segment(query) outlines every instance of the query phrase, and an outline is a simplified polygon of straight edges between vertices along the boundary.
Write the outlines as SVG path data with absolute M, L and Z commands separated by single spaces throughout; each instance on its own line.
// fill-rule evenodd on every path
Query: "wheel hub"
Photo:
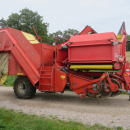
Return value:
M 93 86 L 92 90 L 96 92 L 97 90 L 98 92 L 99 86 L 97 83 L 93 83 L 95 84 L 92 84 L 92 88 Z
M 19 93 L 23 94 L 23 92 L 24 94 L 26 90 L 26 86 L 24 81 L 19 81 L 18 85 L 18 89 Z

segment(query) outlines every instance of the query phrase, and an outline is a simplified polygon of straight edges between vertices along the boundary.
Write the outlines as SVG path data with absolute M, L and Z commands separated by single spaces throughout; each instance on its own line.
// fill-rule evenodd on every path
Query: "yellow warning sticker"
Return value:
M 17 75 L 23 75 L 23 73 L 17 73 Z
M 124 76 L 129 76 L 126 74 L 124 74 Z
M 64 80 L 65 79 L 65 75 L 61 75 L 61 79 Z
M 102 75 L 102 78 L 106 77 L 104 76 L 106 75 Z

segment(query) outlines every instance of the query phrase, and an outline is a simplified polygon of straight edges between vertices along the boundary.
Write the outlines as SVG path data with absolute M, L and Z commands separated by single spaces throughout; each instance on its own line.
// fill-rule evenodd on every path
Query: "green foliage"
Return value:
M 71 36 L 73 36 L 76 32 L 77 34 L 80 32 L 74 29 L 69 29 L 67 30 L 66 30 L 62 32 L 60 30 L 54 33 L 50 34 L 49 34 L 47 43 L 53 45 L 51 44 L 55 43 L 55 37 L 58 36 L 62 37 L 69 40 Z M 64 42 L 65 40 L 58 38 L 57 39 L 57 44 Z
M 0 27 L 6 28 L 4 27 L 10 27 L 23 31 L 30 33 L 35 35 L 35 33 L 32 27 L 33 26 L 34 26 L 38 34 L 38 35 L 42 37 L 42 41 L 45 42 L 47 42 L 48 37 L 47 33 L 47 29 L 49 25 L 48 23 L 44 23 L 43 21 L 43 17 L 41 16 L 36 12 L 34 12 L 26 8 L 24 9 L 23 9 L 18 13 L 20 14 L 16 13 L 13 13 L 9 16 L 7 20 L 4 20 L 3 17 L 0 21 Z
M 7 22 L 6 22 L 8 27 L 10 27 L 20 30 L 22 30 L 20 20 L 20 15 L 16 13 L 12 13 L 12 16 L 11 14 L 7 20 Z
M 50 33 L 48 36 L 47 44 L 53 45 L 54 42 L 55 44 L 55 39 L 53 35 L 53 34 Z
M 126 45 L 126 51 L 130 51 L 130 43 L 129 41 Z M 130 35 L 127 35 L 127 40 L 130 40 Z
M 118 128 L 117 126 L 117 130 L 123 130 L 123 128 L 119 126 Z
M 129 95 L 129 93 L 125 92 L 121 92 L 121 95 Z
M 55 37 L 58 36 L 63 37 L 63 34 L 60 30 L 52 34 L 53 38 L 53 44 L 55 41 Z M 59 38 L 57 38 L 57 44 L 64 42 L 64 40 Z
M 0 21 L 0 27 L 5 28 L 3 27 L 7 27 L 7 21 L 2 18 Z
M 4 84 L 2 85 L 9 86 L 13 86 L 14 82 L 14 81 L 17 76 L 9 75 L 8 76 Z
M 84 125 L 81 123 L 70 120 L 71 121 L 66 121 L 50 118 L 45 118 L 44 116 L 40 116 L 32 115 L 23 114 L 22 111 L 16 113 L 14 110 L 7 110 L 4 108 L 0 108 L 0 129 L 9 130 L 113 130 L 117 129 L 118 130 L 122 130 L 122 127 L 117 127 L 111 128 L 105 127 L 99 124 L 91 125 L 93 126 L 88 125 Z
M 63 37 L 66 39 L 71 39 L 69 38 L 75 34 L 75 33 L 78 34 L 80 32 L 74 29 L 68 29 L 69 30 L 65 30 L 63 33 Z

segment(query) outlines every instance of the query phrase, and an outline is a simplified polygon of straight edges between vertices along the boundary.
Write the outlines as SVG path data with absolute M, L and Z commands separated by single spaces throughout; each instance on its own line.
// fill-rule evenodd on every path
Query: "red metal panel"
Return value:
M 8 30 L 10 34 L 15 40 L 20 47 L 22 50 L 23 48 L 24 53 L 29 57 L 31 62 L 33 62 L 33 64 L 37 67 L 35 68 L 39 69 L 41 64 L 40 61 L 40 55 L 37 51 L 33 46 L 27 39 L 23 34 L 21 31 L 11 28 L 6 28 L 6 30 Z
M 89 41 L 90 42 L 91 41 L 95 42 L 93 41 L 100 41 L 104 40 L 113 39 L 114 41 L 118 41 L 114 33 L 112 32 L 108 32 L 110 33 L 101 33 L 91 34 L 87 35 L 89 34 L 84 35 L 80 35 L 72 36 L 71 37 L 69 41 L 74 43 L 75 42 L 80 42 L 80 43 L 84 41 L 86 42 Z
M 114 45 L 113 42 L 118 42 L 116 37 L 114 33 L 110 32 L 111 33 L 102 33 L 96 34 L 84 35 L 72 36 L 70 40 L 70 42 L 72 42 L 73 43 L 69 45 L 68 54 L 69 52 L 69 61 L 72 63 L 105 63 L 117 61 L 119 60 L 120 52 L 120 45 Z
M 59 66 L 65 66 L 67 65 L 62 62 L 65 61 L 68 57 L 68 51 L 58 50 L 57 49 L 56 56 L 56 64 Z
M 46 44 L 42 43 L 42 63 L 45 65 L 50 65 L 48 66 L 53 65 L 54 55 L 53 46 L 51 45 Z
M 41 43 L 39 44 L 32 44 L 32 45 L 35 49 L 37 52 L 38 53 L 40 54 L 41 50 L 41 48 L 40 44 L 43 44 Z
M 80 47 L 81 46 L 77 47 L 69 48 L 69 61 L 72 62 L 76 61 L 79 62 L 84 61 L 86 63 L 89 61 L 93 61 L 94 64 L 96 61 L 101 61 L 103 60 L 108 61 L 106 60 L 110 61 L 112 60 L 112 56 L 111 54 L 112 52 L 111 47 L 110 45 L 106 45 L 104 46 L 94 46 Z
M 8 74 L 11 75 L 21 75 L 25 76 L 26 75 L 23 69 L 18 63 L 15 59 L 13 55 L 10 53 L 9 56 L 9 63 Z
M 27 59 L 22 56 L 22 55 L 14 45 L 11 50 L 11 52 L 15 58 L 22 67 L 26 73 L 26 74 L 32 83 L 33 85 L 37 83 L 39 80 L 38 76 L 37 76 L 30 66 L 29 67 L 27 60 L 26 62 Z
M 16 49 L 17 47 L 18 52 L 21 54 L 28 64 L 38 77 L 40 76 L 38 71 L 33 63 L 33 61 L 32 63 L 30 59 L 29 58 L 31 57 L 28 58 L 24 51 L 22 49 L 17 43 L 13 37 L 12 37 L 8 31 L 5 31 L 7 35 L 10 39 L 14 45 L 13 48 L 15 46 Z M 17 60 L 19 60 L 18 58 Z
M 86 26 L 80 33 L 79 35 L 82 35 L 90 33 L 96 33 L 95 30 L 93 30 L 90 26 Z
M 28 56 L 24 53 L 26 52 L 22 50 L 21 46 L 18 45 L 18 41 L 17 43 L 14 38 L 11 35 L 12 32 L 9 33 L 6 29 L 2 29 L 4 30 L 0 30 L 0 36 L 1 40 L 0 38 L 1 45 L 0 49 L 1 51 L 5 51 L 10 50 L 13 55 L 19 64 L 24 70 L 26 74 L 34 86 L 39 80 L 40 75 L 39 73 L 33 62 L 30 59 L 30 57 L 26 57 Z M 40 62 L 39 59 L 38 61 Z
M 57 51 L 57 57 L 56 58 L 57 62 L 62 62 L 66 59 L 68 58 L 68 51 L 58 50 Z
M 55 70 L 55 92 L 62 92 L 64 89 L 67 83 L 67 74 L 64 72 L 57 70 Z
M 4 30 L 4 32 L 6 36 L 7 37 L 9 37 L 6 39 L 10 39 L 11 43 L 15 44 L 14 45 L 11 49 L 11 52 L 18 62 L 22 67 L 26 73 L 28 77 L 32 83 L 33 85 L 39 81 L 39 76 L 40 76 L 38 71 L 30 60 L 26 55 L 22 49 L 17 43 L 7 30 Z
M 10 50 L 13 45 L 13 44 L 8 37 L 5 32 L 5 30 L 1 30 L 0 33 L 0 51 L 6 51 Z
M 112 61 L 118 61 L 120 56 L 120 44 L 116 44 L 118 45 L 113 45 L 112 48 Z

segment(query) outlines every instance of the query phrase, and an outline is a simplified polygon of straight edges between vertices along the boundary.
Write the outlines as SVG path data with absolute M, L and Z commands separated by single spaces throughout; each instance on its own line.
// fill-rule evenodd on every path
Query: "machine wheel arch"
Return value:
M 27 99 L 31 98 L 35 95 L 36 91 L 36 89 L 29 80 L 26 76 L 19 76 L 15 79 L 13 87 L 15 95 L 19 98 L 22 99 Z

